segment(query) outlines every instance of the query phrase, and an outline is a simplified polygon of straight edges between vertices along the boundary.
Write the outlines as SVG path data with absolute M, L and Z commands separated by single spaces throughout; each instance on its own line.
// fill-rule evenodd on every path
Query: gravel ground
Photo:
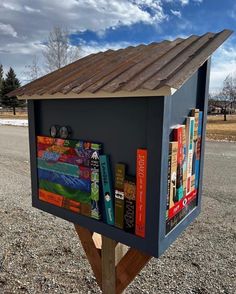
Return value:
M 0 217 L 1 221 L 0 232 L 0 293 L 8 294 L 17 293 L 66 293 L 100 293 L 100 292 L 72 224 L 35 209 L 31 208 L 30 189 L 30 179 L 28 155 L 27 128 L 20 127 L 0 126 Z M 202 214 L 197 219 L 159 259 L 153 258 L 131 285 L 127 289 L 126 293 L 236 293 L 236 226 L 235 222 L 236 208 L 236 143 L 207 142 L 206 149 L 205 171 Z

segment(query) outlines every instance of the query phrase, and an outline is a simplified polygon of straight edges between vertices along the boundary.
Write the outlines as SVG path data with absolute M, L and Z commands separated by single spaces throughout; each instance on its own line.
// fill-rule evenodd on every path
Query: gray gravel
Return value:
M 0 231 L 0 293 L 61 293 L 100 293 L 100 292 L 72 224 L 35 209 L 31 208 L 30 189 L 30 178 L 28 156 L 27 128 L 4 126 L 0 126 L 0 218 L 1 222 Z M 160 259 L 153 258 L 140 274 L 128 288 L 126 293 L 232 293 L 236 293 L 236 226 L 235 222 L 236 208 L 236 143 L 207 142 L 206 149 L 205 171 L 202 214 L 198 218 L 165 253 Z

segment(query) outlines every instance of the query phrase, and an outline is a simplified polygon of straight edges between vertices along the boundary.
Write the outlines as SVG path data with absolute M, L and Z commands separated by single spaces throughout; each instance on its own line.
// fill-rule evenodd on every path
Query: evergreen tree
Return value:
M 0 107 L 2 103 L 2 91 L 3 77 L 3 67 L 1 63 L 0 66 Z
M 16 76 L 16 75 L 13 69 L 10 67 L 9 71 L 6 76 L 7 77 L 3 80 L 2 87 L 2 105 L 13 109 L 13 114 L 16 115 L 15 108 L 20 105 L 20 103 L 16 96 L 8 97 L 7 94 L 12 91 L 16 89 L 20 86 L 20 83 Z

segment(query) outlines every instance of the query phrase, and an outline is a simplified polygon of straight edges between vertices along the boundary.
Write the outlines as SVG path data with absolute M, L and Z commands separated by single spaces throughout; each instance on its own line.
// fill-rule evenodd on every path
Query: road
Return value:
M 0 217 L 1 221 L 0 232 L 0 293 L 90 293 L 99 293 L 98 289 L 73 230 L 70 224 L 47 214 L 31 208 L 28 138 L 28 128 L 22 127 L 0 126 Z M 142 273 L 128 289 L 127 293 L 235 293 L 236 286 L 235 281 L 236 277 L 235 266 L 236 244 L 236 143 L 220 142 L 206 142 L 202 214 L 181 236 L 160 259 L 153 259 L 145 268 Z

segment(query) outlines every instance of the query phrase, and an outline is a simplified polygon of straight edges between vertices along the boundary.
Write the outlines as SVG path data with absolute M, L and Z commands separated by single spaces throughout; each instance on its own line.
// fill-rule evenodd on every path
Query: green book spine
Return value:
M 116 163 L 115 176 L 115 226 L 121 229 L 125 228 L 124 227 L 124 190 L 125 170 L 125 164 L 118 163 L 117 165 Z
M 101 148 L 100 144 L 91 143 L 91 148 L 92 152 L 90 161 L 91 169 L 91 217 L 92 217 L 99 220 L 100 218 L 101 220 L 101 214 L 99 208 L 99 177 L 100 179 L 99 172 L 99 153 Z

